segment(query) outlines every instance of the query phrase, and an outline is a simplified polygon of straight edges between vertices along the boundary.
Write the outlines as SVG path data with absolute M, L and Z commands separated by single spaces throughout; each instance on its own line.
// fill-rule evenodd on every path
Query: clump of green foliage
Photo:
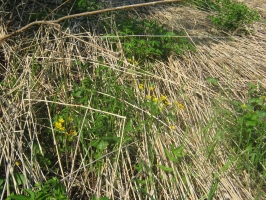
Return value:
M 65 191 L 65 187 L 63 185 L 58 179 L 54 177 L 54 178 L 51 179 L 42 184 L 40 183 L 35 184 L 35 187 L 30 189 L 23 189 L 23 190 L 25 194 L 20 194 L 18 195 L 12 194 L 7 197 L 7 200 L 37 200 L 35 199 L 42 200 L 51 200 L 55 199 L 60 200 L 66 200 L 68 199 Z M 20 181 L 21 183 L 25 181 L 25 177 L 24 179 L 22 173 L 20 176 Z
M 217 8 L 218 14 L 211 16 L 210 17 L 211 20 L 213 24 L 219 28 L 225 29 L 226 30 L 233 31 L 244 26 L 244 25 L 248 25 L 255 21 L 255 20 L 259 20 L 259 16 L 257 11 L 255 10 L 250 8 L 243 3 L 236 2 L 232 0 L 221 0 L 220 3 L 220 7 L 218 10 Z
M 237 112 L 234 119 L 235 124 L 231 128 L 233 133 L 232 137 L 235 143 L 234 148 L 236 152 L 241 153 L 245 163 L 251 163 L 251 165 L 255 169 L 260 173 L 262 173 L 266 176 L 265 170 L 266 164 L 266 141 L 265 137 L 266 133 L 266 89 L 255 85 L 250 83 L 250 88 L 248 94 L 248 99 L 247 103 L 242 103 L 238 101 L 233 101 L 233 104 L 236 111 Z M 242 165 L 249 171 L 250 166 L 248 165 Z
M 147 60 L 151 61 L 155 59 L 162 60 L 166 60 L 168 56 L 174 53 L 181 56 L 185 51 L 189 50 L 194 51 L 195 49 L 193 45 L 188 40 L 183 32 L 169 31 L 166 25 L 159 25 L 156 21 L 142 20 L 137 19 L 125 18 L 118 17 L 116 22 L 117 26 L 117 33 L 121 43 L 125 56 L 130 59 L 134 58 L 134 60 L 141 61 Z M 108 36 L 112 36 L 116 37 L 116 34 L 108 34 Z M 113 48 L 118 48 L 115 43 Z
M 242 101 L 229 99 L 218 103 L 218 110 L 216 118 L 219 116 L 217 123 L 219 128 L 216 131 L 215 141 L 207 148 L 208 157 L 215 159 L 212 153 L 219 140 L 223 142 L 230 155 L 228 165 L 223 166 L 226 168 L 233 162 L 236 164 L 234 168 L 242 174 L 244 170 L 249 174 L 251 182 L 253 188 L 256 188 L 256 195 L 260 195 L 266 176 L 265 167 L 266 169 L 266 93 L 266 89 L 259 84 L 251 84 L 250 82 L 248 91 L 245 102 Z M 219 89 L 219 84 L 217 78 L 210 77 L 205 80 L 215 89 Z M 221 104 L 225 105 L 226 104 L 232 108 L 230 109 L 225 109 L 220 107 Z M 211 125 L 212 121 L 208 126 L 208 129 Z
M 99 1 L 95 0 L 78 0 L 76 1 L 72 1 L 74 2 L 74 6 L 81 12 L 92 11 L 100 9 L 101 5 L 101 3 Z
M 237 2 L 234 0 L 193 0 L 192 3 L 202 10 L 211 11 L 215 12 L 215 14 L 209 16 L 209 18 L 216 27 L 225 30 L 230 31 L 234 31 L 239 28 L 243 27 L 244 25 L 248 25 L 255 21 L 255 20 L 259 20 L 259 16 L 257 11 L 248 7 L 248 6 L 243 3 Z

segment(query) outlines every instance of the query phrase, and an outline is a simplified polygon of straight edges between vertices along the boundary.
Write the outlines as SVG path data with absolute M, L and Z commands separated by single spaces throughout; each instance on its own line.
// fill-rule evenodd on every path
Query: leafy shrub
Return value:
M 89 11 L 93 11 L 99 9 L 100 9 L 101 5 L 102 4 L 98 2 L 100 1 L 94 0 L 78 0 L 73 2 L 75 2 L 76 9 L 77 7 L 79 11 L 84 12 Z
M 254 21 L 259 19 L 259 16 L 257 11 L 253 9 L 250 8 L 243 3 L 237 2 L 234 0 L 192 0 L 192 4 L 196 5 L 199 9 L 203 10 L 212 11 L 216 12 L 216 14 L 209 16 L 210 19 L 215 26 L 222 29 L 230 31 L 234 31 L 238 28 L 243 26 L 244 25 L 248 25 L 252 23 Z
M 7 200 L 36 200 L 34 199 L 43 200 L 51 200 L 55 199 L 60 200 L 66 200 L 68 199 L 65 193 L 65 188 L 60 182 L 57 178 L 52 178 L 44 183 L 44 184 L 39 183 L 35 185 L 35 187 L 31 189 L 23 189 L 26 194 L 24 195 L 22 194 L 18 195 L 12 194 L 9 196 L 8 196 Z
M 190 43 L 183 32 L 169 31 L 166 25 L 159 25 L 156 21 L 140 20 L 128 18 L 123 18 L 121 21 L 121 16 L 117 21 L 117 26 L 119 38 L 122 44 L 122 47 L 126 57 L 130 59 L 133 58 L 138 61 L 158 59 L 160 60 L 164 60 L 173 53 L 176 53 L 177 55 L 181 55 L 187 50 L 195 50 L 194 46 Z M 109 34 L 109 36 L 117 36 L 114 34 Z
M 211 16 L 210 18 L 213 24 L 218 27 L 222 28 L 226 30 L 235 30 L 240 27 L 241 27 L 246 24 L 251 24 L 254 20 L 258 20 L 259 18 L 257 11 L 247 7 L 245 4 L 236 2 L 229 0 L 223 0 L 222 2 L 221 0 L 222 6 L 220 10 L 219 10 L 217 15 L 215 16 Z

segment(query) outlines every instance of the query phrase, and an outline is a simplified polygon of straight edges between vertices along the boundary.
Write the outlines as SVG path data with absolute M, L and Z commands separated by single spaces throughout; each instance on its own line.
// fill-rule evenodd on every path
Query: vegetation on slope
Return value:
M 132 13 L 153 12 L 151 8 L 146 10 L 117 11 L 94 16 L 66 20 L 60 26 L 48 23 L 39 27 L 33 27 L 22 33 L 1 42 L 1 95 L 0 102 L 1 138 L 0 181 L 1 199 L 171 199 L 184 199 L 261 198 L 265 197 L 265 161 L 266 101 L 265 79 L 259 76 L 266 70 L 259 66 L 265 60 L 263 52 L 256 54 L 257 60 L 251 55 L 243 58 L 258 67 L 254 70 L 244 63 L 238 64 L 233 58 L 221 49 L 214 50 L 203 44 L 197 46 L 186 31 L 171 27 L 171 24 L 162 24 L 155 20 L 143 20 L 139 18 L 131 18 Z M 6 14 L 2 14 L 2 34 L 18 29 L 35 20 L 53 20 L 69 14 L 97 10 L 105 7 L 104 2 L 80 0 L 78 1 L 66 1 L 65 4 L 32 2 L 6 1 L 1 8 Z M 230 0 L 210 1 L 194 1 L 190 7 L 180 7 L 191 10 L 194 4 L 199 8 L 218 13 L 208 18 L 221 29 L 233 32 L 259 19 L 257 13 L 244 5 Z M 217 53 L 234 62 L 221 61 L 217 62 Z M 241 42 L 237 41 L 227 45 L 234 50 L 232 46 Z M 235 38 L 228 38 L 228 42 Z

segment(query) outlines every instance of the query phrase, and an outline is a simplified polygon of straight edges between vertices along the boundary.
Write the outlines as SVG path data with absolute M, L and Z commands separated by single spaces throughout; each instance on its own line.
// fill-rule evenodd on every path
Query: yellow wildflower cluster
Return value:
M 74 128 L 72 129 L 68 132 L 66 132 L 64 133 L 68 136 L 76 136 L 77 134 L 76 128 L 75 130 Z
M 139 84 L 139 89 L 142 90 L 144 89 L 144 84 Z
M 129 63 L 136 65 L 140 64 L 137 62 L 139 61 L 137 61 L 133 59 L 129 58 L 130 59 L 127 59 Z
M 156 96 L 154 91 L 155 89 L 156 88 L 152 85 L 151 85 L 147 87 L 148 91 L 148 95 L 146 95 L 146 99 L 156 104 L 158 104 L 160 110 L 164 110 L 162 109 L 166 106 L 170 106 L 172 103 L 169 101 L 168 100 L 167 96 L 162 94 L 160 96 Z M 135 86 L 137 86 L 139 90 L 143 90 L 145 89 L 145 85 L 143 83 L 137 84 L 135 81 Z M 178 102 L 175 102 L 175 105 L 180 109 L 184 109 L 185 107 L 184 105 Z
M 63 118 L 59 118 L 55 123 L 56 130 L 57 128 L 60 131 L 66 131 L 64 132 L 66 136 L 75 136 L 77 135 L 76 126 L 72 126 L 69 128 L 67 128 L 67 131 L 64 125 L 65 120 Z M 73 120 L 71 117 L 68 117 L 67 120 L 68 124 L 69 123 Z
M 63 126 L 64 120 L 63 118 L 59 118 L 57 122 L 55 122 L 55 126 L 58 130 L 63 131 L 65 130 L 65 127 Z
M 176 101 L 175 104 L 178 108 L 183 109 L 186 107 L 182 104 Z
M 147 95 L 146 97 L 147 99 L 153 101 L 151 102 L 157 103 L 161 102 L 164 106 L 169 106 L 171 103 L 167 100 L 167 96 L 163 95 L 162 94 L 160 98 L 159 98 L 154 94 L 152 95 Z M 160 109 L 161 111 L 163 107 L 161 105 Z

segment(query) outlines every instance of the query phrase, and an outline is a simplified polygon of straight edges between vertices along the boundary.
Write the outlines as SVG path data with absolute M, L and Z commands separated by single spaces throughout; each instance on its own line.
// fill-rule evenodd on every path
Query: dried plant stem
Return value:
M 184 0 L 168 0 L 166 1 L 158 1 L 154 2 L 137 4 L 125 6 L 122 6 L 113 8 L 109 8 L 95 11 L 87 12 L 76 14 L 65 16 L 60 18 L 56 20 L 45 21 L 45 20 L 40 21 L 36 21 L 29 24 L 18 30 L 6 35 L 1 38 L 0 39 L 0 43 L 13 36 L 16 34 L 20 33 L 35 25 L 53 24 L 57 24 L 68 19 L 70 19 L 80 17 L 84 17 L 92 15 L 100 14 L 104 13 L 109 12 L 120 10 L 124 10 L 142 7 L 148 6 L 152 6 L 160 4 L 161 4 L 180 2 Z

